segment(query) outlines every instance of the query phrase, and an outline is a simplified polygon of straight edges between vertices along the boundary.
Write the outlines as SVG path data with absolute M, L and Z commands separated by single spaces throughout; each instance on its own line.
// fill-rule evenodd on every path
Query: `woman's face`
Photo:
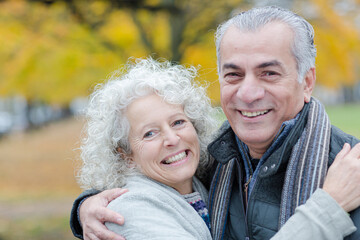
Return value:
M 144 175 L 174 188 L 182 194 L 186 194 L 192 192 L 192 178 L 199 163 L 200 151 L 199 142 L 195 128 L 185 114 L 181 105 L 176 105 L 168 104 L 155 94 L 153 94 L 136 100 L 129 105 L 126 112 L 127 118 L 130 124 L 130 128 L 129 141 L 132 152 L 131 156 L 133 160 L 140 169 Z

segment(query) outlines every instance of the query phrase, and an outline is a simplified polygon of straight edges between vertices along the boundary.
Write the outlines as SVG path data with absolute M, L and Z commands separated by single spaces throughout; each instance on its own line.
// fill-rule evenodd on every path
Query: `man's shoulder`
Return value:
M 332 125 L 331 129 L 330 146 L 330 151 L 329 155 L 331 162 L 334 160 L 338 152 L 340 152 L 342 148 L 345 143 L 349 143 L 352 146 L 360 142 L 360 140 L 354 136 L 346 133 L 337 127 L 333 125 Z
M 337 127 L 333 125 L 332 124 L 331 133 L 331 143 L 329 143 L 333 146 L 340 146 L 340 151 L 345 143 L 349 143 L 352 147 L 353 146 L 359 142 L 360 142 L 360 140 L 354 136 L 346 133 Z

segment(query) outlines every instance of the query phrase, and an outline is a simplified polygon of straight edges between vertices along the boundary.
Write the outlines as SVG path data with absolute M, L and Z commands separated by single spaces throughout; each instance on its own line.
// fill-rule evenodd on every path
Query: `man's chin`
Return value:
M 244 142 L 247 146 L 257 148 L 267 148 L 271 143 L 273 139 L 273 137 L 269 135 L 265 135 L 263 131 L 259 130 L 254 131 L 242 131 L 242 133 L 240 128 L 240 134 L 236 134 L 242 142 Z

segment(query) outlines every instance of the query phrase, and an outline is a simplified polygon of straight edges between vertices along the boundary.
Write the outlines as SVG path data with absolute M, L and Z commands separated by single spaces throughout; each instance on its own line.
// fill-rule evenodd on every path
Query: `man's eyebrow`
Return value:
M 272 60 L 272 61 L 265 62 L 260 64 L 256 66 L 257 69 L 264 68 L 272 66 L 278 66 L 282 68 L 283 68 L 283 64 L 280 62 L 276 60 Z M 225 63 L 222 67 L 223 71 L 225 69 L 233 69 L 239 70 L 243 69 L 239 66 L 235 64 L 231 63 Z
M 222 67 L 223 71 L 225 69 L 241 69 L 241 67 L 239 67 L 239 66 L 232 63 L 225 63 Z
M 260 64 L 255 68 L 265 68 L 271 66 L 276 66 L 283 67 L 282 63 L 278 62 L 280 61 L 274 60 L 273 61 L 265 62 Z

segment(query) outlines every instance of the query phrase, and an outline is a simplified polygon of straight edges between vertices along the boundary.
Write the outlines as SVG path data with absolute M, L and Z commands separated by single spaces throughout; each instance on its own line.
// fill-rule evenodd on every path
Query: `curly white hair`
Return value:
M 174 65 L 167 61 L 157 61 L 151 58 L 128 61 L 123 69 L 119 70 L 112 75 L 107 83 L 97 85 L 95 91 L 91 94 L 89 103 L 86 113 L 87 122 L 84 129 L 86 134 L 82 141 L 81 150 L 81 157 L 83 164 L 78 174 L 78 183 L 85 189 L 93 188 L 100 190 L 123 186 L 126 182 L 126 177 L 136 172 L 136 170 L 128 167 L 126 156 L 131 153 L 128 139 L 130 126 L 125 116 L 126 107 L 136 99 L 155 93 L 171 104 L 179 104 L 183 106 L 185 113 L 194 126 L 198 135 L 200 144 L 200 162 L 196 173 L 199 177 L 205 172 L 211 163 L 207 153 L 207 147 L 217 126 L 216 115 L 218 109 L 211 106 L 211 102 L 206 93 L 206 88 L 195 81 L 197 70 L 194 66 L 186 68 L 180 65 Z M 119 154 L 118 148 L 122 149 L 125 154 Z

